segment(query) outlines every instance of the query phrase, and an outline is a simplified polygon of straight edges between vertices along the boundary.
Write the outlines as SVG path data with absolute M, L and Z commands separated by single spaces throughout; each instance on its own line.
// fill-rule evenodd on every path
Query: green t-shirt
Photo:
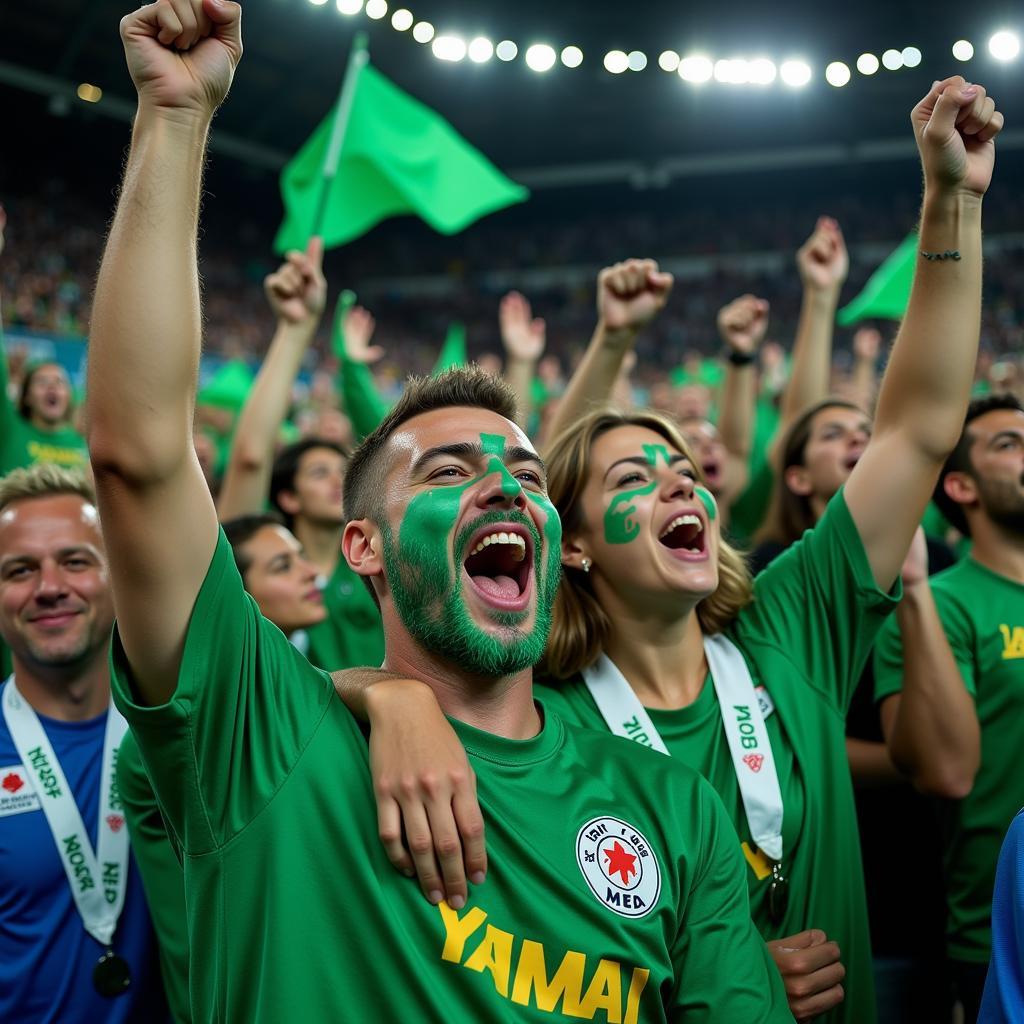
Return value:
M 413 882 L 393 870 L 379 842 L 366 736 L 338 698 L 328 675 L 311 667 L 246 595 L 223 533 L 192 613 L 175 694 L 162 706 L 146 708 L 134 704 L 128 664 L 115 632 L 111 662 L 115 701 L 131 724 L 173 840 L 183 849 L 190 956 L 190 996 L 193 1018 L 226 1022 L 443 1021 L 447 1023 L 572 1018 L 604 1022 L 695 1021 L 791 1022 L 780 978 L 752 924 L 736 838 L 713 791 L 694 771 L 652 752 L 630 750 L 605 734 L 567 730 L 553 713 L 535 738 L 513 742 L 454 722 L 473 766 L 488 831 L 490 871 L 462 911 L 428 905 Z
M 1011 821 L 1024 804 L 1024 781 L 1016 758 L 1024 746 L 1024 586 L 995 573 L 968 557 L 929 580 L 942 624 L 965 685 L 974 698 L 981 734 L 981 762 L 970 794 L 962 800 L 938 802 L 943 835 L 947 901 L 947 949 L 952 958 L 977 963 L 988 963 L 991 943 L 991 901 L 1000 846 Z M 882 631 L 874 657 L 877 701 L 902 690 L 902 641 L 895 620 Z
M 328 613 L 327 618 L 306 631 L 309 641 L 308 658 L 316 666 L 331 672 L 359 666 L 380 666 L 384 656 L 383 630 L 380 613 L 361 577 L 351 569 L 343 556 L 340 557 L 323 593 L 324 603 Z
M 738 546 L 748 546 L 768 513 L 774 485 L 775 476 L 769 457 L 773 441 L 779 427 L 780 415 L 774 404 L 759 398 L 756 409 L 747 485 L 729 509 L 729 537 Z
M 865 893 L 852 788 L 845 746 L 845 713 L 878 628 L 897 602 L 877 588 L 861 540 L 840 491 L 817 526 L 770 564 L 755 580 L 755 600 L 742 611 L 727 633 L 743 654 L 755 687 L 764 687 L 773 707 L 764 719 L 776 763 L 784 805 L 783 866 L 790 883 L 789 905 L 781 924 L 772 924 L 767 900 L 772 876 L 752 839 L 711 677 L 694 703 L 678 710 L 647 710 L 672 757 L 699 771 L 715 787 L 744 845 L 753 920 L 766 940 L 818 927 L 839 944 L 846 969 L 844 1004 L 819 1020 L 831 1023 L 868 1024 L 876 1018 Z M 565 719 L 592 728 L 607 728 L 581 677 L 540 691 Z
M 116 765 L 117 784 L 128 824 L 133 852 L 139 869 L 158 943 L 162 974 L 169 1007 L 176 1024 L 188 1024 L 191 1020 L 188 997 L 188 947 L 182 866 L 169 841 L 168 834 L 133 733 L 128 731 L 119 747 Z

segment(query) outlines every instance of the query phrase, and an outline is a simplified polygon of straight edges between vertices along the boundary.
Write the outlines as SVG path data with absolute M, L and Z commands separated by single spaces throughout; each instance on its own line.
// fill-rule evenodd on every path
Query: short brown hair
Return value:
M 374 431 L 365 438 L 353 454 L 345 476 L 344 513 L 347 521 L 379 517 L 386 470 L 380 457 L 390 437 L 402 424 L 419 415 L 435 410 L 452 407 L 476 407 L 494 412 L 513 422 L 517 419 L 515 393 L 506 382 L 482 370 L 475 365 L 451 369 L 435 377 L 410 377 L 399 401 Z
M 604 433 L 621 426 L 645 427 L 660 435 L 690 460 L 699 479 L 703 483 L 701 471 L 673 418 L 652 410 L 625 412 L 608 408 L 596 410 L 584 416 L 557 437 L 545 453 L 549 496 L 561 517 L 564 537 L 571 535 L 583 525 L 581 498 L 590 474 L 593 445 Z M 555 678 L 567 678 L 596 662 L 608 640 L 612 625 L 595 596 L 586 573 L 569 570 L 564 573 L 554 605 L 551 631 L 541 672 Z M 720 543 L 718 560 L 719 584 L 715 592 L 698 604 L 696 609 L 701 628 L 708 633 L 719 632 L 728 626 L 752 597 L 752 582 L 742 556 L 723 539 Z
M 0 511 L 20 500 L 67 495 L 77 495 L 90 504 L 96 505 L 96 497 L 92 486 L 82 470 L 65 468 L 51 463 L 38 463 L 30 467 L 15 469 L 0 480 Z

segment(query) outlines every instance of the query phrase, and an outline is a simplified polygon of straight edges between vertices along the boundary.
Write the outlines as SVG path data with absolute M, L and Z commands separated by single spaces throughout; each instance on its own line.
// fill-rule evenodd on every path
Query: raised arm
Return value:
M 982 275 L 981 218 L 982 198 L 991 181 L 995 151 L 994 140 L 1004 121 L 983 89 L 957 76 L 938 83 L 913 110 L 912 121 L 923 165 L 925 183 L 919 233 L 919 252 L 909 304 L 881 385 L 873 437 L 845 486 L 846 501 L 860 534 L 877 584 L 887 590 L 895 579 L 933 489 L 942 464 L 959 439 L 972 384 L 979 337 Z
M 339 388 L 347 414 L 351 420 L 357 443 L 372 432 L 388 413 L 389 405 L 379 393 L 370 366 L 383 358 L 384 348 L 370 344 L 375 328 L 375 320 L 369 312 L 361 307 L 352 305 L 353 297 L 350 291 L 347 299 L 340 299 L 336 310 L 333 343 L 335 354 L 339 361 Z
M 218 505 L 219 518 L 225 520 L 244 514 L 263 512 L 268 496 L 276 439 L 289 409 L 293 386 L 308 348 L 315 335 L 326 302 L 326 284 L 322 272 L 322 242 L 314 237 L 305 253 L 289 252 L 284 264 L 264 281 L 265 291 L 277 323 L 275 334 L 238 421 Z
M 726 370 L 722 393 L 718 429 L 727 453 L 725 472 L 724 500 L 727 505 L 743 490 L 748 480 L 757 393 L 756 355 L 767 330 L 769 303 L 748 293 L 729 303 L 718 312 L 717 323 L 720 336 L 726 347 Z
M 852 400 L 863 409 L 871 413 L 875 403 L 878 387 L 877 365 L 881 344 L 881 334 L 874 328 L 862 327 L 854 335 L 853 348 L 854 362 L 851 380 Z
M 659 272 L 656 261 L 631 259 L 602 270 L 598 278 L 598 324 L 584 357 L 570 380 L 547 435 L 552 440 L 592 407 L 608 401 L 627 352 L 632 350 L 640 330 L 664 307 L 673 284 L 673 275 Z
M 546 339 L 546 326 L 543 318 L 533 318 L 530 303 L 520 293 L 513 291 L 503 297 L 499 307 L 499 323 L 501 337 L 506 356 L 504 377 L 516 394 L 519 426 L 526 431 L 532 408 L 532 387 L 537 365 L 543 353 Z
M 829 393 L 835 315 L 840 291 L 848 273 L 849 261 L 842 233 L 837 222 L 830 217 L 820 217 L 811 236 L 797 252 L 796 261 L 803 288 L 802 300 L 792 355 L 790 376 L 782 396 L 780 434 L 809 406 L 827 397 Z
M 240 6 L 227 0 L 160 0 L 123 18 L 120 31 L 139 103 L 120 197 L 101 264 L 93 308 L 88 375 L 88 434 L 120 633 L 141 701 L 153 705 L 166 701 L 175 688 L 184 639 L 193 604 L 211 560 L 218 534 L 215 510 L 191 441 L 201 337 L 200 303 L 196 251 L 200 183 L 208 129 L 213 113 L 227 92 L 241 54 Z

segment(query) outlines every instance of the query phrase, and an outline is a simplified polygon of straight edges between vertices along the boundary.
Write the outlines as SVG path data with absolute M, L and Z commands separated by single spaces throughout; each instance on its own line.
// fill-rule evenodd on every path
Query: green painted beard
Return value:
M 453 543 L 454 558 L 449 552 L 448 540 L 465 486 L 426 491 L 411 502 L 402 523 L 397 542 L 388 525 L 382 525 L 383 555 L 387 578 L 399 616 L 409 633 L 422 647 L 470 673 L 494 678 L 515 674 L 538 663 L 543 654 L 551 624 L 551 612 L 561 573 L 560 550 L 561 527 L 555 509 L 546 498 L 526 495 L 545 512 L 546 566 L 542 560 L 542 540 L 530 517 L 513 509 L 487 512 L 462 529 Z M 498 521 L 520 524 L 533 536 L 533 580 L 536 591 L 534 623 L 528 629 L 523 625 L 529 612 L 489 612 L 490 620 L 501 628 L 498 635 L 476 624 L 466 604 L 461 570 L 469 541 L 479 528 Z

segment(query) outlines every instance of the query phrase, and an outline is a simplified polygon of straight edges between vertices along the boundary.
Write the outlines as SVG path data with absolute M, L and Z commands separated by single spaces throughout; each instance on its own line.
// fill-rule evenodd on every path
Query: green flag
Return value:
M 528 198 L 528 190 L 508 179 L 435 112 L 404 92 L 368 63 L 360 65 L 353 78 L 349 97 L 343 92 L 333 113 L 328 115 L 281 174 L 281 188 L 286 214 L 275 241 L 276 250 L 304 249 L 314 231 L 322 235 L 326 247 L 339 246 L 358 237 L 386 218 L 413 212 L 442 234 L 456 234 L 480 217 Z M 343 131 L 337 169 L 324 198 L 322 224 L 317 225 L 321 189 L 332 131 Z
M 243 407 L 252 387 L 254 376 L 248 365 L 240 360 L 231 360 L 219 368 L 198 395 L 198 403 L 238 411 Z
M 465 328 L 463 324 L 458 322 L 453 322 L 449 327 L 446 338 L 433 369 L 432 376 L 436 376 L 449 369 L 465 365 L 466 361 Z
M 902 319 L 908 305 L 916 262 L 918 239 L 916 233 L 911 233 L 886 259 L 869 279 L 864 288 L 853 300 L 837 313 L 837 322 L 843 327 L 868 318 Z

